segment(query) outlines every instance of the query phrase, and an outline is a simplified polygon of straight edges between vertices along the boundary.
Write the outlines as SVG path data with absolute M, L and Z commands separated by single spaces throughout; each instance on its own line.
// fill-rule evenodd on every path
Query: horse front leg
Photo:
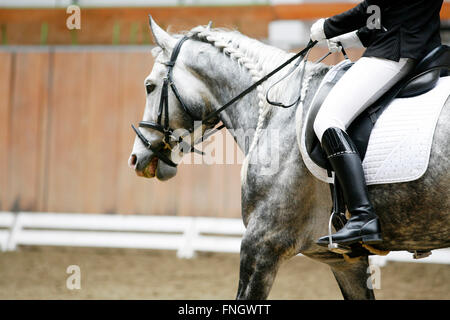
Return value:
M 371 281 L 369 279 L 370 275 L 368 257 L 362 257 L 355 262 L 348 262 L 343 259 L 339 262 L 333 262 L 330 266 L 343 296 L 347 300 L 371 300 L 375 299 L 373 291 L 368 285 Z
M 237 299 L 255 300 L 266 299 L 268 296 L 280 264 L 280 255 L 270 250 L 270 246 L 259 239 L 259 241 L 253 242 L 249 239 L 254 239 L 254 237 L 243 238 L 241 246 L 240 261 L 239 287 L 238 288 Z
M 290 238 L 287 230 L 278 230 L 270 227 L 270 224 L 260 222 L 250 223 L 241 243 L 240 260 L 240 274 L 237 299 L 266 299 L 268 296 L 281 262 L 292 255 L 294 241 L 289 241 Z

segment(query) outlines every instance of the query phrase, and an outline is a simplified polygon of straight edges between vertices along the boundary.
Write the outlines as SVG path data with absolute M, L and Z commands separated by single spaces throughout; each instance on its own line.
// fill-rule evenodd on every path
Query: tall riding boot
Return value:
M 332 128 L 326 130 L 322 138 L 322 146 L 328 157 L 329 161 L 342 188 L 344 199 L 351 216 L 346 225 L 332 236 L 332 241 L 344 245 L 349 245 L 353 243 L 360 242 L 371 244 L 382 242 L 380 224 L 378 218 L 369 199 L 365 178 L 360 157 L 356 147 L 346 132 L 338 128 Z M 327 246 L 329 242 L 329 236 L 324 236 L 319 239 L 317 243 L 323 246 Z

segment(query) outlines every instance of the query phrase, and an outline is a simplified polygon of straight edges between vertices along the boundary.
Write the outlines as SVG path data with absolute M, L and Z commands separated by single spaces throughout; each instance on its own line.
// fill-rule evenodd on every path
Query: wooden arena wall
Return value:
M 66 26 L 66 21 L 69 16 L 64 8 L 21 9 L 17 8 L 0 9 L 0 44 L 148 44 L 152 41 L 148 31 L 148 21 L 147 17 L 150 13 L 161 26 L 173 32 L 190 29 L 197 25 L 206 25 L 211 19 L 215 26 L 231 28 L 236 28 L 248 36 L 256 38 L 267 38 L 268 24 L 273 20 L 292 19 L 312 20 L 322 17 L 327 17 L 352 8 L 356 4 L 343 1 L 342 3 L 309 3 L 286 5 L 228 6 L 161 7 L 141 8 L 81 8 L 81 29 L 69 31 Z M 445 2 L 441 11 L 442 20 L 450 19 L 450 2 Z

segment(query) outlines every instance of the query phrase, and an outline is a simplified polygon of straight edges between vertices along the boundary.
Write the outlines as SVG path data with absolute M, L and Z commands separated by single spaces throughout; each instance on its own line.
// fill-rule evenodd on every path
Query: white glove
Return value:
M 363 45 L 359 38 L 357 34 L 357 31 L 353 31 L 343 35 L 335 37 L 331 39 L 327 40 L 328 47 L 330 52 L 336 52 L 341 51 L 342 48 L 338 45 L 338 42 L 340 42 L 344 48 L 344 49 L 348 48 L 361 46 L 362 47 Z
M 320 41 L 326 39 L 325 33 L 324 30 L 324 25 L 325 19 L 323 18 L 321 18 L 312 25 L 310 32 L 310 39 L 314 41 Z

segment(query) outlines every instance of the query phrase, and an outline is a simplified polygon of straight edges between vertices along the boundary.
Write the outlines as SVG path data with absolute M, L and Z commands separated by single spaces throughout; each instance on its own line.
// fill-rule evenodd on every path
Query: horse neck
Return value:
M 244 36 L 238 36 L 228 43 L 234 43 L 226 47 L 226 41 L 218 40 L 221 36 L 234 36 L 230 33 L 223 35 L 217 32 L 207 38 L 210 46 L 205 47 L 205 43 L 196 41 L 189 43 L 188 56 L 198 56 L 198 52 L 202 51 L 203 57 L 187 64 L 198 75 L 202 78 L 217 101 L 212 109 L 216 110 L 245 89 L 288 59 L 292 54 L 280 50 Z M 261 120 L 274 116 L 281 111 L 289 119 L 293 119 L 297 108 L 283 109 L 268 105 L 265 98 L 266 91 L 270 86 L 286 74 L 290 69 L 292 65 L 287 67 L 261 86 L 250 93 L 220 113 L 219 117 L 234 137 L 240 148 L 247 154 L 248 148 L 244 147 L 245 141 L 237 136 L 243 133 L 253 141 L 255 130 L 262 125 Z M 270 91 L 272 100 L 287 102 L 293 101 L 300 92 L 302 84 L 300 67 L 295 72 Z M 318 66 L 308 62 L 306 70 L 306 75 Z
M 256 129 L 258 120 L 258 102 L 259 100 L 257 91 L 255 89 L 234 104 L 224 110 L 219 114 L 219 118 L 234 137 L 239 132 L 251 132 Z M 235 64 L 237 64 L 229 59 L 228 65 L 222 65 L 220 77 L 224 81 L 218 82 L 211 81 L 210 89 L 219 104 L 214 105 L 214 110 L 216 110 L 239 94 L 246 88 L 253 84 L 250 74 Z M 243 146 L 239 146 L 243 150 Z
M 212 45 L 197 41 L 186 43 L 186 57 L 198 56 L 201 50 L 201 56 L 197 59 L 186 60 L 185 63 L 190 70 L 205 83 L 209 91 L 213 97 L 213 103 L 209 104 L 210 110 L 198 110 L 197 113 L 206 115 L 218 109 L 253 83 L 252 76 L 247 69 Z M 219 114 L 219 118 L 234 137 L 236 131 L 250 132 L 256 128 L 258 117 L 258 100 L 257 91 L 255 90 L 224 110 Z
M 296 128 L 298 124 L 300 131 L 305 123 L 306 117 L 313 97 L 321 81 L 329 68 L 323 65 L 319 65 L 312 63 L 307 63 L 304 74 L 302 76 L 302 68 L 298 68 L 287 78 L 278 84 L 270 90 L 270 97 L 272 101 L 277 101 L 287 104 L 296 100 L 301 93 L 302 95 L 302 102 L 288 109 L 272 106 L 267 103 L 265 94 L 270 87 L 284 76 L 289 71 L 290 67 L 287 68 L 262 85 L 262 89 L 263 97 L 255 90 L 250 94 L 236 103 L 236 105 L 224 110 L 221 119 L 233 135 L 238 144 L 244 141 L 235 136 L 243 133 L 238 129 L 242 129 L 247 133 L 246 136 L 255 139 L 251 132 L 255 132 L 258 127 L 261 120 L 264 120 L 263 127 L 269 129 L 280 129 L 287 132 L 291 132 L 295 138 Z M 254 80 L 249 79 L 248 70 L 238 83 L 232 81 L 227 83 L 226 87 L 230 86 L 235 89 L 230 91 L 226 94 L 223 94 L 223 86 L 216 86 L 216 92 L 222 95 L 222 105 L 254 83 Z M 263 72 L 264 75 L 273 70 L 290 57 L 290 54 L 284 54 L 278 62 L 266 65 Z M 301 122 L 297 124 L 294 120 L 298 110 L 301 116 Z M 246 154 L 248 150 L 242 145 L 238 145 Z M 261 118 L 260 113 L 266 114 Z M 230 78 L 234 78 L 231 74 Z

